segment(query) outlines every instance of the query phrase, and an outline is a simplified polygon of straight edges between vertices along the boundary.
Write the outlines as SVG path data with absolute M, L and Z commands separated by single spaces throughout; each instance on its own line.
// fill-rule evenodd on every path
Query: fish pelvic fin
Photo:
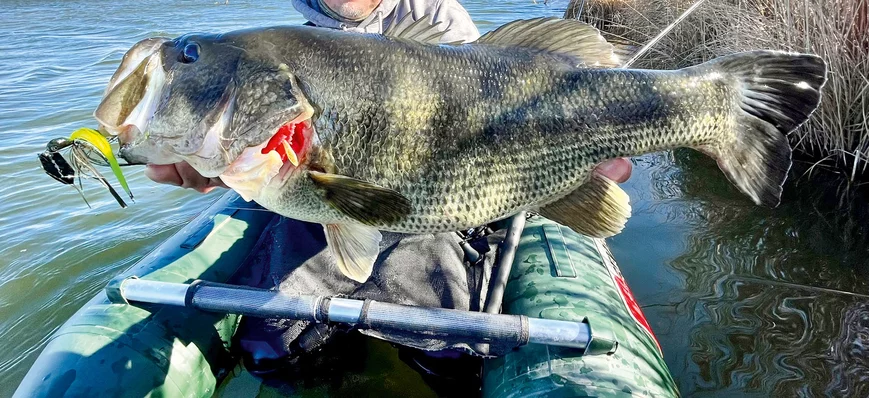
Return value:
M 382 239 L 381 233 L 375 228 L 360 225 L 342 224 L 328 224 L 324 226 L 327 244 L 339 270 L 347 277 L 359 283 L 364 283 L 370 277 L 379 252 L 379 246 Z
M 722 140 L 696 148 L 716 159 L 719 167 L 736 187 L 751 198 L 756 204 L 775 207 L 779 204 L 783 185 L 791 165 L 791 150 L 786 135 L 804 123 L 819 105 L 821 98 L 821 90 L 826 81 L 827 67 L 823 59 L 815 55 L 768 51 L 749 51 L 719 58 L 693 68 L 710 68 L 735 78 L 738 91 L 738 115 L 735 121 L 733 134 L 725 134 Z
M 602 238 L 613 236 L 622 231 L 631 213 L 628 195 L 614 182 L 601 174 L 593 173 L 589 181 L 582 185 L 571 193 L 555 202 L 545 206 L 539 210 L 540 215 L 560 223 L 582 234 L 593 237 Z

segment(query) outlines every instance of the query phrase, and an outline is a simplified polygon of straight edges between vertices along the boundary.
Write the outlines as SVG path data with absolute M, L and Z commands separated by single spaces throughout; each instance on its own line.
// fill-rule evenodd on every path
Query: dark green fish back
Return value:
M 483 217 L 474 210 L 484 205 L 486 214 L 506 212 L 529 199 L 522 188 L 535 179 L 528 167 L 547 167 L 539 161 L 559 152 L 566 156 L 572 149 L 564 145 L 552 146 L 554 133 L 564 128 L 552 126 L 564 117 L 554 114 L 545 96 L 529 101 L 540 88 L 559 84 L 550 70 L 572 71 L 571 60 L 563 56 L 531 51 L 516 55 L 512 50 L 472 46 L 448 47 L 434 50 L 410 43 L 385 40 L 376 43 L 385 47 L 400 46 L 405 51 L 349 45 L 323 49 L 315 54 L 330 54 L 331 70 L 311 70 L 312 76 L 299 76 L 312 104 L 321 112 L 315 125 L 324 146 L 331 150 L 337 172 L 397 190 L 412 200 L 415 211 L 406 222 L 416 232 L 426 232 L 433 222 L 444 223 L 444 214 L 455 225 L 472 224 Z M 346 57 L 334 57 L 336 53 L 347 52 Z M 528 115 L 540 115 L 529 123 Z M 566 181 L 571 178 L 565 175 L 558 178 Z

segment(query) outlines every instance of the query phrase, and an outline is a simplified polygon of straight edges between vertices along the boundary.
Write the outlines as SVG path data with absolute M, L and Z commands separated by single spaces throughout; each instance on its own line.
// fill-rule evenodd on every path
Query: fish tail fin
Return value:
M 791 165 L 791 150 L 786 135 L 804 123 L 819 105 L 821 97 L 821 89 L 826 82 L 827 68 L 822 58 L 814 55 L 767 51 L 751 51 L 723 57 L 695 67 L 722 73 L 735 79 L 738 96 L 738 115 L 735 121 L 733 134 L 724 134 L 721 139 L 698 149 L 712 156 L 730 181 L 757 204 L 774 207 L 779 204 L 783 185 Z

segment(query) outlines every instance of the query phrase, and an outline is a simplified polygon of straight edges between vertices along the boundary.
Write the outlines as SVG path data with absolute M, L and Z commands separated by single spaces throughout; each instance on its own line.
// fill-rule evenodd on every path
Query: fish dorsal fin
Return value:
M 511 22 L 487 33 L 474 43 L 532 48 L 545 51 L 572 56 L 578 59 L 578 66 L 591 67 L 613 68 L 621 65 L 619 58 L 614 54 L 612 45 L 606 41 L 597 29 L 590 25 L 576 20 L 567 20 L 554 17 L 545 17 Z
M 628 195 L 616 183 L 601 175 L 593 174 L 590 180 L 563 198 L 540 209 L 539 213 L 543 216 L 569 227 L 575 231 L 592 237 L 601 238 L 609 237 L 621 232 L 630 216 L 631 211 Z
M 451 45 L 460 44 L 459 42 L 445 43 L 441 43 L 441 39 L 449 30 L 445 30 L 441 31 L 436 27 L 443 22 L 432 23 L 433 19 L 428 14 L 419 19 L 414 20 L 410 12 L 400 19 L 395 18 L 390 25 L 384 28 L 383 35 L 399 39 L 407 40 L 425 44 L 447 44 Z

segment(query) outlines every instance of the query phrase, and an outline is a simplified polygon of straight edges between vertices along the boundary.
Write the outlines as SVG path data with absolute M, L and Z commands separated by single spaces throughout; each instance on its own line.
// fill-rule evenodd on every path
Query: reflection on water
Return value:
M 661 342 L 669 367 L 685 395 L 869 395 L 866 346 L 869 336 L 866 235 L 859 222 L 838 216 L 825 197 L 789 189 L 781 207 L 771 210 L 757 207 L 731 188 L 712 161 L 689 151 L 638 157 L 635 175 L 626 185 L 635 212 L 624 233 L 610 240 L 616 257 Z M 117 209 L 111 198 L 93 188 L 88 190 L 94 210 L 87 210 L 75 192 L 43 175 L 35 156 L 49 139 L 69 134 L 73 128 L 92 124 L 91 113 L 125 49 L 144 37 L 202 31 L 224 31 L 242 27 L 303 22 L 291 9 L 289 0 L 216 2 L 212 1 L 117 1 L 3 0 L 0 15 L 0 166 L 3 187 L 0 191 L 0 390 L 0 396 L 10 396 L 51 333 L 109 280 L 183 225 L 215 198 L 148 182 L 139 171 L 131 171 L 129 179 L 138 201 L 126 210 Z M 483 32 L 515 18 L 561 15 L 568 1 L 507 0 L 503 1 L 461 0 Z M 376 373 L 394 370 L 394 359 L 375 360 L 367 368 Z M 865 198 L 854 206 L 867 211 Z
M 0 9 L 0 163 L 0 329 L 0 397 L 10 396 L 52 333 L 121 270 L 129 266 L 208 206 L 218 196 L 202 195 L 149 182 L 139 169 L 127 170 L 130 185 L 137 199 L 128 209 L 120 209 L 109 195 L 91 183 L 84 186 L 93 209 L 88 209 L 73 188 L 62 186 L 44 174 L 36 156 L 51 138 L 68 136 L 75 128 L 94 125 L 92 113 L 124 52 L 141 38 L 158 35 L 175 35 L 193 30 L 224 30 L 248 26 L 245 18 L 265 20 L 280 15 L 280 4 L 239 5 L 234 8 L 212 6 L 206 1 L 96 2 L 79 0 L 1 0 Z
M 663 344 L 668 363 L 684 394 L 749 394 L 785 396 L 808 395 L 865 396 L 869 390 L 864 382 L 869 377 L 863 344 L 867 338 L 869 289 L 865 275 L 867 253 L 866 236 L 854 217 L 866 218 L 866 209 L 856 206 L 853 212 L 835 210 L 836 197 L 828 197 L 812 187 L 819 182 L 800 181 L 799 188 L 787 187 L 781 206 L 773 210 L 755 206 L 732 188 L 711 160 L 688 150 L 669 155 L 650 155 L 638 161 L 639 181 L 630 187 L 637 192 L 639 225 L 648 232 L 663 226 L 649 226 L 650 213 L 682 232 L 671 244 L 680 248 L 638 262 L 644 239 L 622 236 L 612 239 L 616 258 L 620 261 L 630 283 L 653 270 L 635 268 L 642 262 L 660 261 L 674 271 L 671 278 L 657 278 L 669 286 L 640 296 L 656 331 L 673 344 Z M 639 291 L 651 290 L 636 282 Z
M 94 125 L 92 113 L 124 52 L 141 39 L 153 36 L 175 36 L 191 32 L 220 32 L 256 26 L 304 23 L 303 19 L 292 9 L 290 0 L 233 0 L 229 2 L 209 0 L 94 1 L 82 0 L 0 0 L 0 179 L 0 355 L 0 397 L 10 396 L 54 330 L 100 290 L 112 276 L 134 263 L 214 201 L 221 192 L 203 195 L 148 181 L 138 169 L 125 171 L 137 201 L 126 209 L 119 209 L 111 197 L 91 183 L 84 186 L 93 210 L 88 209 L 76 192 L 43 174 L 36 156 L 50 139 L 69 135 L 75 128 Z M 463 1 L 482 31 L 519 17 L 561 15 L 567 0 L 558 0 L 546 5 L 525 0 L 485 1 Z

